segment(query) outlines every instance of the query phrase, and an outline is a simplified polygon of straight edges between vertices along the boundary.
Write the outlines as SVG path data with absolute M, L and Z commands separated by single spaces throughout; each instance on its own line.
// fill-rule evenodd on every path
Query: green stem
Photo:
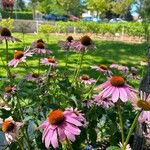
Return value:
M 122 150 L 126 150 L 126 147 L 133 132 L 133 130 L 134 130 L 136 125 L 138 121 L 138 119 L 141 113 L 141 111 L 139 111 L 136 116 L 130 128 L 125 142 Z
M 11 81 L 11 74 L 8 64 L 8 42 L 9 41 L 5 40 L 6 46 L 6 67 L 7 73 L 7 77 L 10 78 Z
M 24 146 L 22 144 L 18 139 L 17 141 L 19 146 L 21 150 L 24 150 Z
M 22 132 L 24 136 L 27 141 L 29 150 L 31 150 L 30 141 L 29 137 L 26 130 L 24 130 L 24 127 L 22 131 Z M 18 109 L 20 113 L 19 113 L 22 120 L 24 119 L 23 113 L 22 109 L 21 104 L 18 98 L 17 99 Z
M 38 65 L 38 76 L 40 73 L 40 58 L 39 56 Z
M 125 139 L 124 137 L 124 133 L 123 120 L 121 112 L 120 104 L 118 104 L 117 107 L 118 109 L 119 121 L 121 131 L 122 143 L 123 147 L 124 145 L 124 140 L 125 142 L 124 138 Z
M 50 66 L 47 74 L 47 90 L 49 87 L 50 75 L 51 70 L 52 66 Z
M 34 72 L 31 68 L 31 66 L 30 68 L 26 62 L 23 62 L 23 63 L 27 70 L 28 68 L 34 75 Z
M 72 83 L 73 85 L 76 80 L 80 72 L 83 62 L 83 60 L 85 52 L 84 51 L 81 55 L 79 66 L 79 67 L 76 72 L 74 76 L 74 78 Z
M 73 150 L 72 146 L 69 140 L 67 138 L 66 142 L 67 140 L 67 144 L 68 150 Z
M 94 88 L 96 84 L 99 80 L 101 76 L 101 74 L 100 74 L 97 79 L 96 81 L 91 88 L 89 92 L 85 98 L 86 98 L 91 95 Z

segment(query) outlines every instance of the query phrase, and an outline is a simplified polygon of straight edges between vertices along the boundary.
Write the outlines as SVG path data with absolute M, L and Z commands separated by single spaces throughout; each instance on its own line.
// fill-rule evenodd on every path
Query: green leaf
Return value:
M 8 116 L 11 116 L 11 111 L 9 111 L 5 109 L 0 109 L 0 118 L 4 118 L 3 119 L 10 117 Z
M 111 146 L 106 149 L 107 150 L 122 150 L 117 146 Z

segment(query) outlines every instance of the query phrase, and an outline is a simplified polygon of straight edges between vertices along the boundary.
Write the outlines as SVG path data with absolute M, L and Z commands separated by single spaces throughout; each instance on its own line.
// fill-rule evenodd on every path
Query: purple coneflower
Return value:
M 33 48 L 36 47 L 37 44 L 40 43 L 44 44 L 44 46 L 48 45 L 41 39 L 39 39 L 35 41 L 32 43 L 32 46 Z
M 111 97 L 111 98 L 113 102 L 117 102 L 119 99 L 124 102 L 128 101 L 128 100 L 136 97 L 135 91 L 136 92 L 133 88 L 126 84 L 125 83 L 125 79 L 123 77 L 119 76 L 112 76 L 112 77 L 108 79 L 105 83 L 102 84 L 97 87 L 97 90 L 102 89 L 104 90 L 101 92 L 100 92 L 99 96 L 102 96 L 104 98 Z
M 135 109 L 141 111 L 139 110 L 143 110 L 140 115 L 139 118 L 139 122 L 141 122 L 142 123 L 147 121 L 150 122 L 150 95 L 149 95 L 144 92 L 140 91 L 140 100 L 134 99 L 133 98 L 131 102 Z
M 10 144 L 14 141 L 15 141 L 19 133 L 19 129 L 23 126 L 23 123 L 21 122 L 15 122 L 12 117 L 8 117 L 10 118 L 5 119 L 3 123 L 2 124 L 2 131 L 4 132 L 7 143 Z
M 108 76 L 112 75 L 112 73 L 108 68 L 107 66 L 102 64 L 103 65 L 95 66 L 91 66 L 91 68 L 101 72 L 105 75 L 110 75 Z
M 53 52 L 45 48 L 45 44 L 41 43 L 43 42 L 38 42 L 33 49 L 33 52 L 40 54 L 52 53 Z
M 126 66 L 117 64 L 114 64 L 110 65 L 110 68 L 114 68 L 124 73 L 128 73 L 129 72 L 129 68 Z
M 87 75 L 84 75 L 80 76 L 81 83 L 88 84 L 86 85 L 90 84 L 88 85 L 95 83 L 97 81 L 95 79 L 91 78 Z
M 15 41 L 21 42 L 20 41 L 20 40 L 12 36 L 10 30 L 6 28 L 2 28 L 1 31 L 0 40 L 5 40 L 14 42 Z
M 130 73 L 127 77 L 130 79 L 136 80 L 140 80 L 141 79 L 138 75 L 138 71 L 135 67 L 131 67 L 131 69 Z
M 88 36 L 87 35 L 83 36 L 79 41 L 72 41 L 71 44 L 71 48 L 76 50 L 78 52 L 83 52 L 89 49 L 96 49 L 96 46 L 94 45 L 92 39 Z
M 48 66 L 56 67 L 57 66 L 57 62 L 55 58 L 51 57 L 47 57 L 49 58 L 45 58 L 41 59 L 41 63 Z
M 37 81 L 39 78 L 39 74 L 35 73 L 31 74 L 30 74 L 25 77 L 26 80 L 29 81 Z
M 28 50 L 24 51 L 15 51 L 14 56 L 14 57 L 8 64 L 9 66 L 13 66 L 16 67 L 17 66 L 19 62 L 26 62 L 26 58 L 27 56 L 31 57 L 33 53 L 28 51 Z
M 114 106 L 114 104 L 110 98 L 103 98 L 102 96 L 96 95 L 94 97 L 95 104 L 98 106 L 102 106 L 104 108 L 109 108 L 113 106 Z
M 45 144 L 46 148 L 49 148 L 51 144 L 54 148 L 58 148 L 59 146 L 58 141 L 59 139 L 61 143 L 62 142 L 67 139 L 73 142 L 74 142 L 76 138 L 75 137 L 76 135 L 80 135 L 80 129 L 78 127 L 84 126 L 82 122 L 81 124 L 80 117 L 78 119 L 78 116 L 81 116 L 74 113 L 73 115 L 72 109 L 69 113 L 69 110 L 65 111 L 64 112 L 58 109 L 57 110 L 53 110 L 53 111 L 49 113 L 47 120 L 42 123 L 39 127 L 40 128 L 44 129 L 43 136 L 42 134 L 42 139 L 43 143 L 45 140 Z
M 4 98 L 8 98 L 12 96 L 12 94 L 14 94 L 15 93 L 17 89 L 16 86 L 7 86 L 6 88 L 5 86 L 5 91 Z
M 67 41 L 59 41 L 58 43 L 61 48 L 61 49 L 65 50 L 69 50 L 72 42 L 74 41 L 72 40 L 74 40 L 72 36 L 68 36 L 66 40 Z

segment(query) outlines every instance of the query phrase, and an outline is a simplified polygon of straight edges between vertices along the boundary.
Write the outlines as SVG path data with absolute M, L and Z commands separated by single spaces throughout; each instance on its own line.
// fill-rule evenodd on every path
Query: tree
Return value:
M 86 3 L 88 9 L 92 11 L 96 11 L 98 17 L 100 14 L 105 14 L 106 12 L 110 10 L 110 6 L 112 6 L 110 4 L 111 0 L 87 0 Z
M 25 4 L 24 0 L 18 0 L 16 1 L 17 5 L 17 9 L 24 10 L 25 8 Z
M 127 14 L 128 11 L 131 5 L 133 4 L 134 0 L 115 0 L 117 1 L 112 1 L 111 3 L 112 7 L 111 10 L 112 12 L 121 16 L 125 16 L 123 15 Z
M 81 4 L 80 0 L 56 0 L 57 5 L 63 10 L 65 11 L 63 12 L 67 15 L 70 15 L 71 14 L 79 16 L 81 14 L 83 7 Z
M 56 1 L 57 0 L 45 0 L 41 1 L 38 5 L 37 8 L 40 12 L 48 14 L 49 13 L 64 13 L 64 9 L 63 11 L 62 8 L 59 7 Z

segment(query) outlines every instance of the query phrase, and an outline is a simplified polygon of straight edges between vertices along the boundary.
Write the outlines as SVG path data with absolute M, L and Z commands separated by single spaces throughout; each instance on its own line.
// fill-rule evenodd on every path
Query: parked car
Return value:
M 80 19 L 78 17 L 71 15 L 69 17 L 70 22 L 71 21 L 79 21 Z
M 83 21 L 92 21 L 92 17 L 83 17 Z
M 109 22 L 113 23 L 118 22 L 126 22 L 126 21 L 120 18 L 113 18 L 112 20 L 111 18 Z
M 97 22 L 101 22 L 103 20 L 97 17 L 85 17 L 84 16 L 83 21 L 88 21 Z
M 67 21 L 68 19 L 68 17 L 64 15 L 54 14 L 46 14 L 48 15 L 44 15 L 43 18 L 46 20 L 61 21 Z

